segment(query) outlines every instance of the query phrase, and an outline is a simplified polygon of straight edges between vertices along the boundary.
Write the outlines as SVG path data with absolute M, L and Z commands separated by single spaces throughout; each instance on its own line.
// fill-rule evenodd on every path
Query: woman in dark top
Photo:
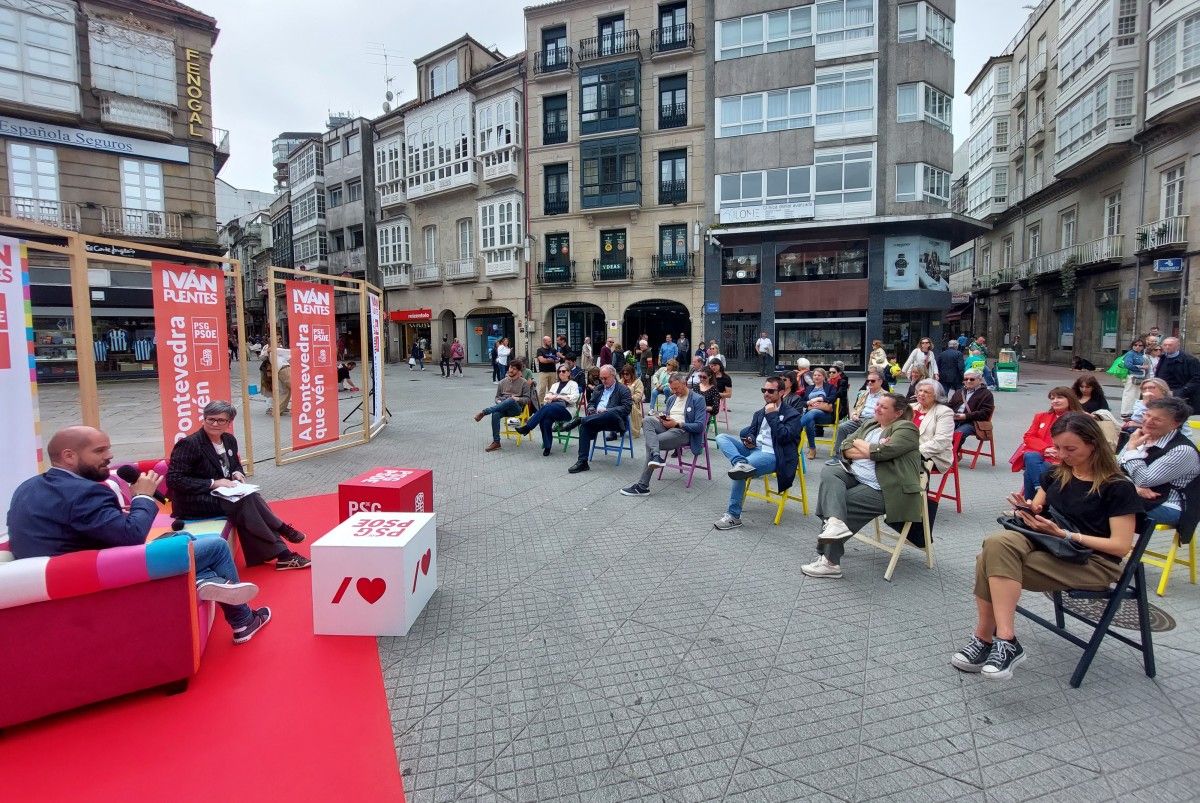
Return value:
M 805 396 L 803 392 L 797 392 L 802 387 L 796 371 L 787 371 L 780 375 L 784 382 L 784 394 L 781 400 L 785 403 L 789 404 L 802 414 L 805 410 Z M 807 386 L 803 386 L 803 390 L 807 391 Z
M 700 373 L 700 382 L 698 388 L 698 392 L 704 397 L 706 409 L 710 417 L 715 416 L 719 408 L 721 393 L 720 387 L 716 384 L 712 369 L 705 367 Z
M 1100 427 L 1089 413 L 1069 412 L 1055 422 L 1050 432 L 1061 463 L 1044 475 L 1032 501 L 1015 492 L 1008 497 L 1022 523 L 1032 529 L 1094 550 L 1086 565 L 1068 562 L 1038 548 L 1022 533 L 1006 531 L 988 536 L 976 564 L 975 594 L 978 611 L 977 627 L 969 643 L 951 658 L 952 665 L 965 672 L 980 672 L 989 679 L 1007 679 L 1026 654 L 1014 635 L 1015 612 L 1022 589 L 1048 591 L 1073 589 L 1105 590 L 1121 573 L 1120 562 L 1132 547 L 1138 517 L 1144 508 L 1132 482 L 1122 473 Z M 1049 507 L 1076 524 L 1078 531 L 1064 530 L 1046 513 Z
M 1105 393 L 1093 374 L 1085 373 L 1078 377 L 1073 384 L 1072 388 L 1085 412 L 1094 413 L 1100 410 L 1108 410 L 1109 408 Z
M 708 366 L 714 377 L 713 381 L 720 391 L 721 398 L 728 400 L 732 394 L 732 380 L 725 371 L 724 365 L 717 357 L 709 360 Z

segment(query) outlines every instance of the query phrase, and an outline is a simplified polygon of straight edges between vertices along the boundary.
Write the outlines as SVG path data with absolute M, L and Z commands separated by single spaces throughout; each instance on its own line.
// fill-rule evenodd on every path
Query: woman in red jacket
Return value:
M 1032 499 L 1040 485 L 1041 475 L 1059 462 L 1051 435 L 1051 428 L 1060 417 L 1068 412 L 1084 412 L 1078 398 L 1070 387 L 1060 386 L 1049 390 L 1048 397 L 1050 404 L 1049 410 L 1035 414 L 1031 426 L 1024 434 L 1022 443 L 1010 459 L 1013 472 L 1024 471 L 1023 494 L 1027 500 Z

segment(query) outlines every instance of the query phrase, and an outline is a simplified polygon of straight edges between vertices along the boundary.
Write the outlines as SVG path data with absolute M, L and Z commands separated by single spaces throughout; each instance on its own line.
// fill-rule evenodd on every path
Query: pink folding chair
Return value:
M 703 464 L 699 463 L 701 454 L 694 454 L 689 464 L 684 462 L 683 453 L 684 449 L 691 449 L 687 445 L 675 449 L 671 456 L 675 458 L 676 463 L 671 463 L 669 457 L 667 464 L 660 468 L 658 479 L 661 480 L 667 467 L 682 474 L 687 473 L 685 487 L 690 489 L 696 470 L 701 469 L 705 471 L 708 479 L 712 481 L 712 473 L 708 439 L 703 437 Z M 707 430 L 707 412 L 704 425 Z

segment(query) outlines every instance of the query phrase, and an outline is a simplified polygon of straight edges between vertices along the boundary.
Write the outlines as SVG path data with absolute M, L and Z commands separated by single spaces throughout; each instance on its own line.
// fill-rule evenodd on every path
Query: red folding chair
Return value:
M 956 512 L 962 514 L 960 475 L 957 460 L 952 460 L 948 469 L 942 473 L 935 469 L 931 471 L 931 480 L 934 475 L 941 474 L 941 479 L 936 491 L 928 490 L 928 496 L 931 501 L 939 502 L 944 498 L 956 502 Z M 962 438 L 962 434 L 956 431 L 953 437 L 953 454 L 959 454 Z M 954 481 L 954 495 L 950 494 L 946 486 L 952 477 Z
M 972 455 L 973 458 L 969 466 L 970 469 L 975 469 L 977 462 L 981 456 L 990 458 L 992 467 L 996 465 L 994 447 L 994 432 L 988 432 L 987 437 L 978 439 L 978 443 L 975 450 L 970 450 L 962 449 L 956 454 L 961 455 Z M 983 450 L 986 444 L 987 451 Z

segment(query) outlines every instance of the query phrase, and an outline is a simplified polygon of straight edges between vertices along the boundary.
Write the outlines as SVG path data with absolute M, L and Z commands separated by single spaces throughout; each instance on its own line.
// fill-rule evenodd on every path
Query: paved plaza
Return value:
M 333 492 L 338 481 L 380 464 L 434 469 L 440 588 L 408 636 L 378 640 L 397 750 L 409 800 L 905 800 L 1195 800 L 1200 788 L 1200 692 L 1192 675 L 1200 669 L 1200 640 L 1191 617 L 1200 611 L 1200 591 L 1177 569 L 1166 597 L 1150 599 L 1179 623 L 1156 637 L 1157 679 L 1146 679 L 1137 653 L 1109 639 L 1078 691 L 1067 686 L 1079 650 L 1020 619 L 1017 631 L 1030 656 L 1007 683 L 955 672 L 947 661 L 972 630 L 974 556 L 1018 479 L 1008 471 L 1007 457 L 1050 387 L 1074 379 L 1065 369 L 1027 365 L 1020 392 L 997 394 L 998 465 L 963 472 L 964 513 L 943 501 L 935 530 L 936 566 L 929 571 L 916 551 L 904 555 L 890 584 L 882 579 L 887 556 L 851 541 L 840 580 L 806 578 L 798 569 L 813 558 L 818 521 L 792 505 L 776 527 L 764 502 L 748 500 L 741 529 L 721 532 L 710 525 L 724 511 L 730 483 L 718 453 L 711 482 L 699 474 L 690 491 L 679 474 L 666 474 L 645 499 L 619 496 L 642 466 L 643 443 L 636 441 L 637 460 L 596 457 L 588 474 L 567 475 L 574 449 L 543 458 L 537 441 L 485 454 L 489 426 L 470 417 L 493 397 L 495 385 L 475 366 L 459 381 L 389 365 L 386 380 L 392 423 L 374 443 L 280 469 L 272 463 L 273 434 L 263 400 L 252 401 L 257 481 L 271 498 Z M 104 386 L 105 421 L 121 456 L 151 457 L 159 440 L 155 382 Z M 40 388 L 44 434 L 76 419 L 74 387 L 49 385 Z M 756 376 L 736 375 L 730 420 L 740 429 L 760 402 Z M 820 464 L 809 466 L 808 492 L 815 504 Z M 1048 603 L 1027 594 L 1026 603 L 1048 610 Z M 343 415 L 358 402 L 343 398 Z

